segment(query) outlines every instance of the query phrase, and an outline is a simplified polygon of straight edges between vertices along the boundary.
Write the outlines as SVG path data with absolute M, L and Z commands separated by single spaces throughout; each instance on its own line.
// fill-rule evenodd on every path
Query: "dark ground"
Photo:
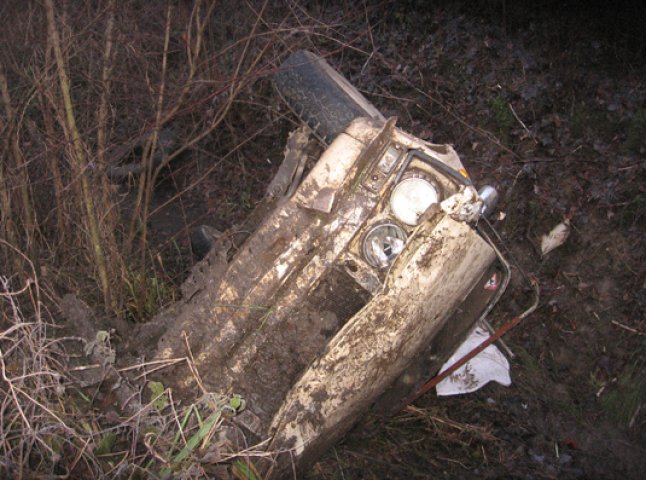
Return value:
M 614 7 L 581 6 L 586 2 L 546 2 L 512 6 L 505 2 L 433 3 L 411 1 L 366 8 L 364 17 L 341 22 L 338 33 L 348 44 L 314 39 L 309 47 L 325 55 L 387 115 L 398 115 L 400 127 L 433 142 L 453 144 L 476 182 L 496 184 L 503 197 L 499 208 L 506 216 L 494 223 L 524 270 L 538 277 L 543 295 L 538 310 L 505 338 L 517 356 L 512 363 L 512 387 L 490 386 L 465 397 L 437 398 L 432 391 L 393 419 L 371 418 L 369 426 L 355 431 L 312 469 L 310 479 L 394 478 L 639 478 L 646 465 L 646 386 L 644 348 L 646 344 L 646 181 L 646 87 L 644 61 L 646 42 L 640 23 L 645 17 L 637 2 Z M 189 227 L 203 222 L 225 229 L 248 213 L 261 196 L 281 155 L 281 141 L 293 124 L 282 118 L 214 169 L 201 183 L 164 209 L 152 221 L 161 245 L 172 235 L 185 253 Z M 266 84 L 259 84 L 258 97 L 241 101 L 234 113 L 237 137 L 256 130 L 258 117 L 278 119 L 279 103 Z M 160 190 L 159 204 L 197 180 L 213 162 L 204 152 L 192 152 L 198 162 L 179 162 Z M 571 218 L 572 233 L 564 245 L 542 258 L 539 251 L 540 237 L 566 218 Z M 518 273 L 511 292 L 493 314 L 494 323 L 502 323 L 524 308 L 526 300 Z M 316 18 L 342 20 L 349 7 L 310 7 Z M 174 254 L 166 262 L 185 266 L 190 259 Z

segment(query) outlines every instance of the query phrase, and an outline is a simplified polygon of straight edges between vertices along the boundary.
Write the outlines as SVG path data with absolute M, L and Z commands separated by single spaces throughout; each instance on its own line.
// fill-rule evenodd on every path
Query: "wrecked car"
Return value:
M 297 51 L 280 66 L 274 80 L 280 95 L 306 126 L 289 135 L 283 162 L 262 204 L 245 225 L 224 234 L 202 230 L 195 243 L 208 252 L 184 286 L 184 300 L 162 313 L 153 325 L 160 325 L 156 356 L 162 360 L 190 354 L 192 374 L 182 366 L 164 378 L 178 390 L 235 393 L 244 399 L 246 408 L 233 419 L 246 445 L 260 445 L 267 455 L 251 459 L 266 479 L 300 472 L 342 436 L 369 410 L 389 412 L 402 406 L 438 369 L 478 321 L 484 318 L 501 295 L 509 279 L 509 270 L 495 245 L 479 226 L 481 217 L 494 208 L 496 193 L 491 187 L 477 190 L 452 146 L 429 143 L 398 129 L 395 118 L 385 119 L 353 86 L 319 57 L 308 51 Z M 312 140 L 322 149 L 310 168 L 307 161 Z

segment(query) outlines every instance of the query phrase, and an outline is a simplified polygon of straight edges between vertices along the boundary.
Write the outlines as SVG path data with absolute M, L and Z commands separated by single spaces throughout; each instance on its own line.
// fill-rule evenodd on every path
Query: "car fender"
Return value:
M 436 217 L 422 224 L 411 239 L 405 255 L 400 256 L 393 266 L 384 290 L 378 294 L 337 333 L 321 356 L 311 364 L 291 390 L 272 421 L 270 431 L 274 434 L 269 450 L 290 452 L 286 459 L 307 463 L 307 458 L 314 458 L 343 435 L 360 415 L 408 365 L 413 357 L 427 346 L 496 257 L 491 247 L 466 224 L 442 214 Z

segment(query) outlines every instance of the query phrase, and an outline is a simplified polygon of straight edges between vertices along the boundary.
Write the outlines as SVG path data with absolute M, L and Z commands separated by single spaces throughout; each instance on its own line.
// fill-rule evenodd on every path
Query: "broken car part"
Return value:
M 193 284 L 190 297 L 159 317 L 174 317 L 159 339 L 156 356 L 162 359 L 183 357 L 190 348 L 192 371 L 199 371 L 201 387 L 214 392 L 234 392 L 246 400 L 244 428 L 249 442 L 263 442 L 269 455 L 253 460 L 266 477 L 287 475 L 306 467 L 349 430 L 371 408 L 393 409 L 417 391 L 501 296 L 509 280 L 509 269 L 493 243 L 475 227 L 485 206 L 452 146 L 427 143 L 397 128 L 395 118 L 385 120 L 357 90 L 313 53 L 297 51 L 280 67 L 276 82 L 283 97 L 327 147 L 303 180 L 294 182 L 294 163 L 283 171 L 292 185 L 283 196 L 258 207 L 265 212 L 225 264 L 204 265 L 198 286 Z M 195 389 L 195 375 L 178 373 L 174 389 L 187 392 Z M 497 275 L 498 289 L 485 288 L 490 279 Z

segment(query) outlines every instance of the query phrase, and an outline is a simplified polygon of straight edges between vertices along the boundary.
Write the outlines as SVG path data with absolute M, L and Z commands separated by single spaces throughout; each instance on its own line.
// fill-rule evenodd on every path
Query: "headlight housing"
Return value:
M 394 188 L 391 194 L 390 201 L 390 207 L 392 212 L 397 219 L 407 225 L 414 226 L 418 224 L 421 216 L 431 205 L 440 201 L 440 193 L 437 186 L 430 180 L 422 176 L 411 176 L 400 181 Z
M 363 242 L 363 255 L 367 262 L 374 267 L 384 269 L 388 267 L 403 249 L 407 238 L 404 230 L 399 226 L 394 223 L 383 223 L 372 227 L 365 236 Z

